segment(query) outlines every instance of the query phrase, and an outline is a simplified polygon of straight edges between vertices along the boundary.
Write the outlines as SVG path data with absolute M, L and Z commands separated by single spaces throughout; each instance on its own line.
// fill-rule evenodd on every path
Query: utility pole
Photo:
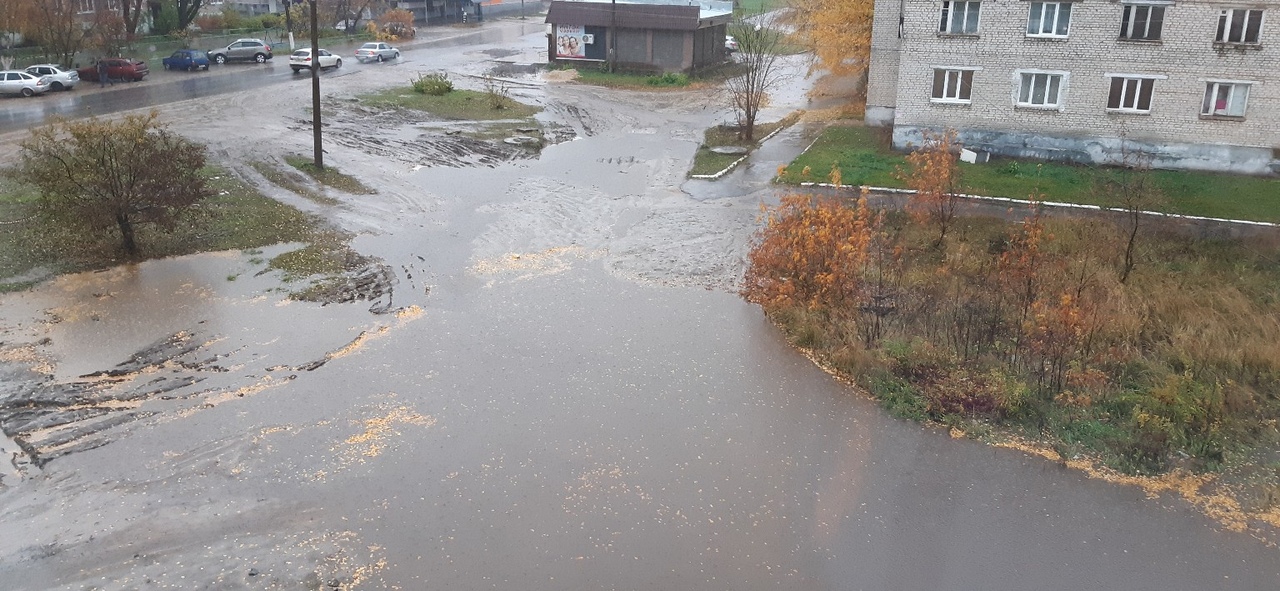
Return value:
M 614 72 L 616 67 L 616 39 L 617 35 L 616 16 L 616 0 L 611 0 L 611 24 L 608 32 L 609 40 L 609 53 L 608 57 L 610 74 Z
M 318 13 L 316 0 L 310 0 L 311 46 L 312 101 L 313 117 L 313 129 L 314 151 L 313 157 L 314 165 L 317 171 L 323 171 L 322 124 L 320 94 L 320 80 L 319 75 L 320 71 L 318 35 Z
M 521 20 L 525 20 L 527 18 L 525 12 L 525 1 L 521 0 Z
M 286 23 L 286 28 L 288 37 L 290 53 L 294 50 L 294 38 L 291 20 L 291 8 L 294 0 L 284 0 Z

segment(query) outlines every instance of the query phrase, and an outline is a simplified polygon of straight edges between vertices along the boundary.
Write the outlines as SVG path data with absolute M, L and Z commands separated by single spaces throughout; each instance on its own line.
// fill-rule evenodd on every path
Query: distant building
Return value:
M 1153 157 L 1153 167 L 1231 171 L 1255 174 L 1280 173 L 1280 2 L 1273 0 L 1238 3 L 1215 0 L 1125 0 L 1035 1 L 1021 0 L 876 0 L 865 119 L 871 125 L 893 125 L 893 145 L 900 150 L 921 142 L 923 130 L 955 129 L 966 147 L 1004 155 L 1093 163 L 1117 163 L 1124 152 L 1141 151 Z
M 482 20 L 484 12 L 473 0 L 399 0 L 392 3 L 396 8 L 408 11 L 413 14 L 416 23 L 427 25 Z
M 201 10 L 202 14 L 219 14 L 226 8 L 232 8 L 241 15 L 252 17 L 267 14 L 277 14 L 283 12 L 287 4 L 282 0 L 221 0 L 214 2 L 205 2 Z
M 550 63 L 607 62 L 614 50 L 616 66 L 624 69 L 669 72 L 687 72 L 720 63 L 725 59 L 725 39 L 727 26 L 733 18 L 733 3 L 707 0 L 620 0 L 615 3 L 608 0 L 552 0 L 545 22 L 551 25 L 548 51 Z

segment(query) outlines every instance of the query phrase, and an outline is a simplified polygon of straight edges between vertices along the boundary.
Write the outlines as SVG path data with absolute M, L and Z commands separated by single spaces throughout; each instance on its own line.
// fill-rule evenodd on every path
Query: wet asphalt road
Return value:
M 62 92 L 48 92 L 35 97 L 0 97 L 0 134 L 29 128 L 56 116 L 75 118 L 106 115 L 151 106 L 158 106 L 178 101 L 197 99 L 216 101 L 220 95 L 245 91 L 275 92 L 272 86 L 288 83 L 305 83 L 309 78 L 306 72 L 295 74 L 288 66 L 288 46 L 277 48 L 274 58 L 263 65 L 248 63 L 230 63 L 222 66 L 214 65 L 204 72 L 164 71 L 156 61 L 146 79 L 140 82 L 123 82 L 102 87 L 97 83 L 84 81 L 74 90 Z M 502 21 L 481 29 L 444 27 L 424 28 L 419 39 L 399 44 L 405 61 L 418 61 L 420 66 L 430 67 L 432 53 L 443 50 L 513 41 L 530 32 L 542 30 L 544 26 L 534 20 L 526 22 Z M 354 50 L 359 44 L 330 39 L 320 45 L 344 57 L 342 68 L 321 72 L 324 77 L 348 75 L 363 68 L 385 67 L 389 64 L 361 64 L 354 58 Z M 304 47 L 304 41 L 298 40 L 298 47 Z
M 748 166 L 717 185 L 683 180 L 702 128 L 725 116 L 709 96 L 631 94 L 554 84 L 517 91 L 546 106 L 543 125 L 571 125 L 577 135 L 530 158 L 449 166 L 424 157 L 434 138 L 420 124 L 344 111 L 328 127 L 332 163 L 380 188 L 379 196 L 342 196 L 335 207 L 279 196 L 360 234 L 353 246 L 394 269 L 393 314 L 371 315 L 364 304 L 323 306 L 286 300 L 274 274 L 257 274 L 267 253 L 216 253 L 60 278 L 32 291 L 0 297 L 1 383 L 81 383 L 112 395 L 110 413 L 76 418 L 70 426 L 127 418 L 101 429 L 42 431 L 43 441 L 82 448 L 20 478 L 5 473 L 0 505 L 0 589 L 317 589 L 530 589 L 1067 590 L 1274 589 L 1280 586 L 1280 554 L 1249 534 L 1227 531 L 1180 500 L 1095 480 L 1023 452 L 989 447 L 888 416 L 794 351 L 760 313 L 733 292 L 760 203 L 777 199 L 766 174 L 808 144 L 814 130 L 800 125 L 781 134 Z M 304 147 L 310 130 L 296 125 L 305 89 L 282 86 L 278 97 L 233 92 L 212 112 L 219 124 L 178 124 L 224 159 L 247 137 L 270 152 Z M 190 349 L 104 385 L 78 376 L 108 368 L 177 333 Z M 476 45 L 432 57 L 462 76 L 490 46 Z M 328 88 L 337 98 L 378 83 L 373 69 L 334 79 Z M 188 103 L 165 110 L 166 117 L 190 123 L 201 109 Z M 186 377 L 199 381 L 166 391 L 165 385 Z M 536 49 L 536 34 L 514 43 Z

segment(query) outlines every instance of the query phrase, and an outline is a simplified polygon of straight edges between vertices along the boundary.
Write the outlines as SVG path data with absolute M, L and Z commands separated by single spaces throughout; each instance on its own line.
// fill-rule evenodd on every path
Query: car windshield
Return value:
M 297 57 L 309 57 L 310 53 L 310 50 L 302 49 L 304 50 L 298 50 L 293 53 L 292 56 Z
M 362 46 L 362 49 L 376 49 L 378 48 L 378 44 L 374 43 L 367 43 Z

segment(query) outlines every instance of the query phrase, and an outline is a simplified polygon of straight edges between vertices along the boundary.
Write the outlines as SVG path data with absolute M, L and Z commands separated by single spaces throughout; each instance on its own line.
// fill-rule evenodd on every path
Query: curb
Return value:
M 720 171 L 714 174 L 708 175 L 690 175 L 690 179 L 718 180 L 733 170 L 750 156 L 751 152 L 748 153 L 736 160 Z M 762 144 L 790 126 L 781 126 L 757 142 Z
M 1036 204 L 1049 207 L 1068 209 L 1081 209 L 1095 211 L 1117 212 L 1124 213 L 1126 209 L 1093 205 L 1043 201 L 1039 202 L 1030 200 L 969 194 L 956 194 L 957 197 L 971 200 L 1026 205 Z M 1280 228 L 1280 223 L 1186 215 L 1144 210 L 1139 212 L 1144 215 L 1196 221 L 1204 221 L 1265 227 Z M 915 190 L 907 189 L 871 186 L 837 185 L 829 183 L 801 182 L 798 186 L 846 190 L 867 190 L 871 192 L 895 194 L 916 194 Z

